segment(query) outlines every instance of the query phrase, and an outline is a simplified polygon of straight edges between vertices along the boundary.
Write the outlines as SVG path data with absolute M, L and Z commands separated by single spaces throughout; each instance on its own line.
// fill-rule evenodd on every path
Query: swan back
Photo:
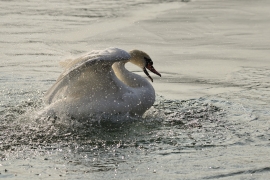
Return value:
M 64 70 L 59 77 L 55 83 L 45 94 L 44 100 L 49 104 L 54 102 L 67 96 L 67 94 L 72 94 L 72 91 L 76 91 L 73 94 L 83 90 L 90 83 L 91 88 L 88 90 L 93 90 L 103 86 L 104 82 L 110 81 L 110 76 L 105 76 L 110 73 L 112 64 L 118 61 L 125 61 L 130 59 L 130 55 L 126 51 L 116 48 L 109 48 L 104 50 L 94 50 L 89 53 L 70 62 L 66 65 Z M 106 88 L 106 86 L 103 87 Z

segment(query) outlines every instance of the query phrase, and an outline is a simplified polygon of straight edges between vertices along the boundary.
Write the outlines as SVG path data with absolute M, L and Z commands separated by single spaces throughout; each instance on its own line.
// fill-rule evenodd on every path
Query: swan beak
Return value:
M 148 69 L 155 74 L 161 77 L 161 74 L 156 71 L 152 65 L 149 65 L 145 67 L 144 66 L 143 70 L 145 74 L 149 77 L 152 82 L 153 82 L 153 79 L 152 78 L 147 71 L 146 68 Z

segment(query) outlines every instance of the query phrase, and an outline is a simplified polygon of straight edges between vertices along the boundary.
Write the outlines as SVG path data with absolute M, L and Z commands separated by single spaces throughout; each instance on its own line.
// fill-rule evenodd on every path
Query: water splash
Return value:
M 118 115 L 112 116 L 105 115 L 95 116 L 83 121 L 66 116 L 55 118 L 43 118 L 37 119 L 36 113 L 46 107 L 41 100 L 32 100 L 26 101 L 16 106 L 10 106 L 1 112 L 1 118 L 3 122 L 0 126 L 1 133 L 0 138 L 1 160 L 6 161 L 20 163 L 23 165 L 25 159 L 35 159 L 36 164 L 34 170 L 37 170 L 37 164 L 46 161 L 46 170 L 48 171 L 57 164 L 63 164 L 66 166 L 59 169 L 59 172 L 69 172 L 70 174 L 104 172 L 117 172 L 120 166 L 126 166 L 131 170 L 137 163 L 151 164 L 152 158 L 159 155 L 164 156 L 180 153 L 190 153 L 207 148 L 222 147 L 241 142 L 238 138 L 240 134 L 238 125 L 226 118 L 237 112 L 242 113 L 240 105 L 234 104 L 223 99 L 212 99 L 208 97 L 180 101 L 176 100 L 169 100 L 159 96 L 153 106 L 145 113 L 143 117 L 134 117 L 127 114 L 123 116 Z
M 108 114 L 94 115 L 88 119 L 83 121 L 64 116 L 56 118 L 46 117 L 36 119 L 36 114 L 40 109 L 45 108 L 41 101 L 27 101 L 17 106 L 8 108 L 1 113 L 2 124 L 0 128 L 2 132 L 0 137 L 1 143 L 1 150 L 15 149 L 22 146 L 29 146 L 33 147 L 44 146 L 48 146 L 59 142 L 70 145 L 76 143 L 100 144 L 100 141 L 111 144 L 114 144 L 114 142 L 125 141 L 126 138 L 130 139 L 139 137 L 145 141 L 149 141 L 147 133 L 156 131 L 161 128 L 165 129 L 171 127 L 184 129 L 191 128 L 200 128 L 205 123 L 217 122 L 222 110 L 216 106 L 206 103 L 201 100 L 176 101 L 172 100 L 167 100 L 161 97 L 159 97 L 157 101 L 151 109 L 147 111 L 143 117 L 137 116 L 128 116 L 130 114 L 109 116 Z

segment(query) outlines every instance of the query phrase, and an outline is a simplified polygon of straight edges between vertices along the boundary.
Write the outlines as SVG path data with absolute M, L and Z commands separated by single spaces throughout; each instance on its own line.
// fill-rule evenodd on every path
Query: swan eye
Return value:
M 146 62 L 146 66 L 150 65 L 151 67 L 153 65 L 153 61 L 149 58 L 145 57 L 144 58 Z

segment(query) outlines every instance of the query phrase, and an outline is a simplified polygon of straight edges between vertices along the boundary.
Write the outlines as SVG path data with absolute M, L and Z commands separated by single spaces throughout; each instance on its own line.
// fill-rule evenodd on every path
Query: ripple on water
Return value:
M 8 160 L 24 164 L 27 158 L 29 162 L 34 159 L 39 162 L 45 162 L 56 164 L 65 164 L 65 167 L 60 168 L 58 172 L 64 172 L 75 173 L 82 172 L 87 173 L 116 171 L 120 164 L 126 164 L 131 170 L 136 164 L 145 162 L 151 164 L 152 158 L 159 155 L 164 156 L 175 154 L 195 153 L 198 150 L 215 147 L 223 147 L 232 144 L 239 143 L 239 134 L 237 131 L 240 127 L 234 122 L 227 121 L 229 110 L 240 108 L 235 105 L 236 108 L 226 109 L 227 106 L 233 107 L 233 103 L 227 101 L 223 99 L 213 99 L 203 98 L 179 101 L 175 100 L 170 100 L 159 97 L 151 109 L 146 112 L 143 117 L 117 116 L 96 116 L 91 119 L 83 121 L 78 120 L 67 117 L 55 118 L 42 118 L 36 119 L 35 113 L 44 107 L 41 100 L 27 101 L 19 105 L 6 108 L 1 114 L 2 123 L 0 126 L 0 145 L 2 161 Z M 56 165 L 48 165 L 47 170 L 49 171 L 51 166 Z
M 196 144 L 212 144 L 212 140 L 203 137 L 203 142 L 196 141 L 191 133 L 192 131 L 196 131 L 203 136 L 206 131 L 212 131 L 211 128 L 223 128 L 218 124 L 223 124 L 221 119 L 225 113 L 221 108 L 207 102 L 203 99 L 180 101 L 168 100 L 160 98 L 143 117 L 115 116 L 113 121 L 108 120 L 108 116 L 96 116 L 97 121 L 92 121 L 92 119 L 81 121 L 66 117 L 64 118 L 51 118 L 37 119 L 33 118 L 35 111 L 41 108 L 42 102 L 35 102 L 27 101 L 17 106 L 8 108 L 1 112 L 2 123 L 0 129 L 2 132 L 0 136 L 1 143 L 0 150 L 11 150 L 15 151 L 24 148 L 36 149 L 58 146 L 68 147 L 67 149 L 78 152 L 87 149 L 87 151 L 110 151 L 117 149 L 135 148 L 136 149 L 149 149 L 153 150 L 162 146 L 174 146 L 178 145 L 185 146 L 193 146 Z

